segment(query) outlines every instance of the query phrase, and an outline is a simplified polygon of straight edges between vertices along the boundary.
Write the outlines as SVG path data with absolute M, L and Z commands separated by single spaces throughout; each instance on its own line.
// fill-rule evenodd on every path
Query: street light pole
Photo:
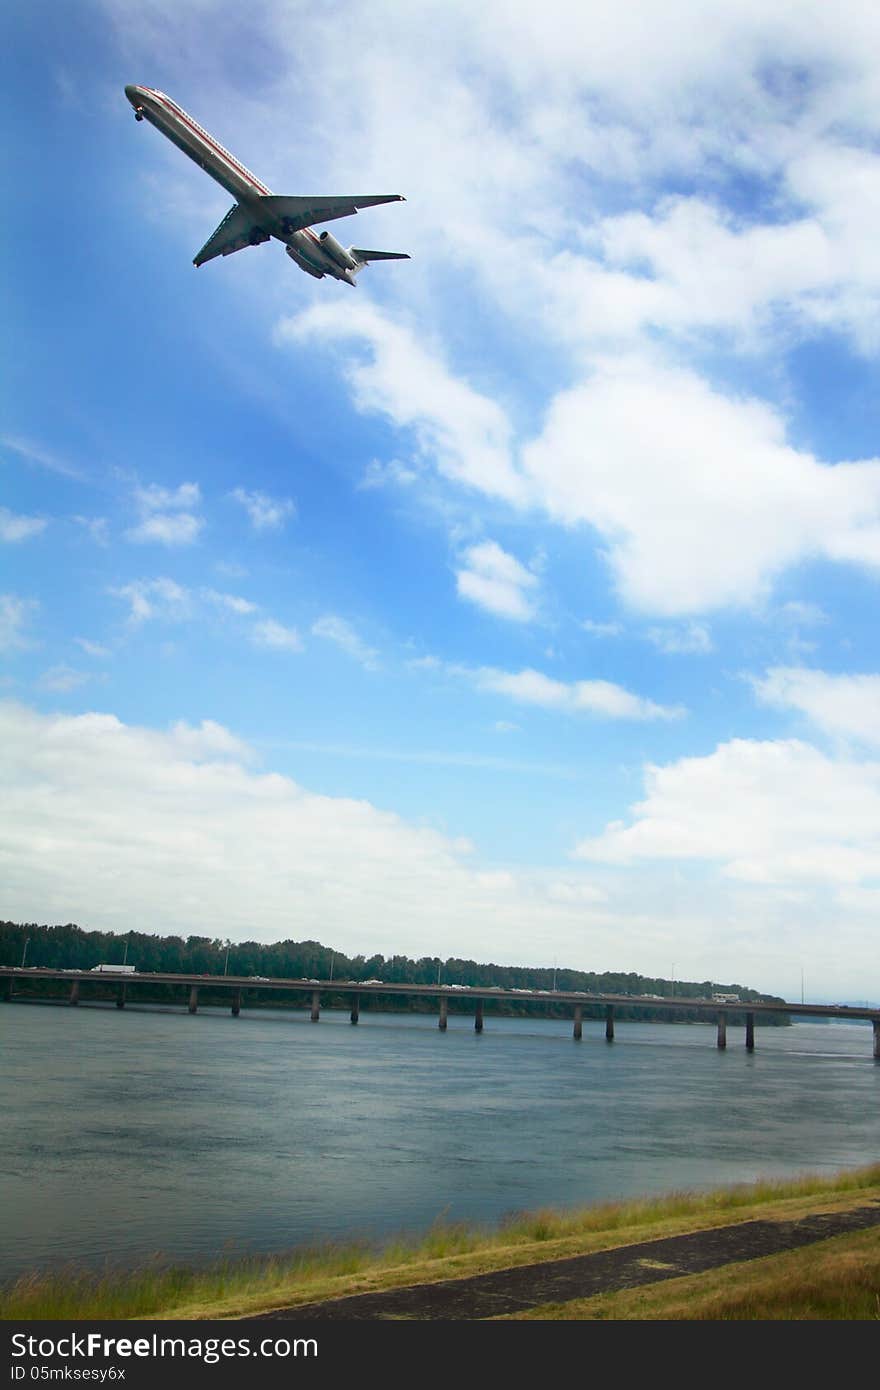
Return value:
M 24 967 L 27 950 L 29 943 L 29 938 L 26 938 L 25 941 L 22 956 L 21 964 L 21 968 Z
M 229 953 L 231 942 L 227 941 L 226 945 L 226 949 L 224 967 L 224 976 L 226 976 L 228 971 L 228 965 Z

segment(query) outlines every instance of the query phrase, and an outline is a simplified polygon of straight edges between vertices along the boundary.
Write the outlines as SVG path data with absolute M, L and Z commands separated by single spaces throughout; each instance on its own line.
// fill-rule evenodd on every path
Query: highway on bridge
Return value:
M 543 1007 L 565 1005 L 572 1010 L 575 1039 L 581 1039 L 584 1010 L 604 1013 L 606 1040 L 613 1041 L 620 1009 L 640 1008 L 663 1013 L 697 1012 L 717 1020 L 717 1046 L 724 1049 L 729 1016 L 745 1017 L 745 1044 L 748 1051 L 754 1050 L 754 1028 L 756 1016 L 785 1014 L 801 1018 L 863 1020 L 873 1023 L 873 1056 L 880 1060 L 880 1010 L 865 1006 L 808 1004 L 784 1001 L 606 994 L 567 990 L 507 989 L 495 986 L 390 983 L 377 980 L 327 980 L 139 971 L 124 967 L 103 966 L 99 969 L 60 969 L 44 967 L 0 966 L 0 999 L 11 1001 L 20 996 L 14 986 L 33 981 L 56 981 L 68 986 L 65 1003 L 73 1005 L 86 1000 L 94 985 L 115 985 L 117 1007 L 124 1007 L 130 987 L 162 985 L 181 987 L 190 1013 L 197 1013 L 200 991 L 229 993 L 232 1014 L 240 1014 L 243 992 L 302 994 L 310 1001 L 310 1019 L 319 1021 L 322 995 L 347 996 L 351 998 L 351 1023 L 358 1022 L 361 996 L 399 996 L 437 1000 L 439 1029 L 446 1030 L 450 999 L 472 1003 L 476 1032 L 484 1030 L 484 1001 L 499 1001 Z

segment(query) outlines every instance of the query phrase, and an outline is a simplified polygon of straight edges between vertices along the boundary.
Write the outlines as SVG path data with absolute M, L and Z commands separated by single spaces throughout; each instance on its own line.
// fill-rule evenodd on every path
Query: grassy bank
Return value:
M 158 1257 L 139 1269 L 96 1274 L 69 1267 L 53 1274 L 29 1274 L 0 1290 L 0 1319 L 234 1318 L 329 1298 L 481 1273 L 754 1219 L 786 1219 L 880 1201 L 880 1164 L 831 1176 L 806 1176 L 790 1182 L 762 1182 L 701 1194 L 688 1193 L 590 1207 L 574 1211 L 542 1211 L 524 1215 L 490 1230 L 439 1223 L 421 1240 L 388 1242 L 381 1250 L 364 1246 L 329 1246 L 277 1256 L 225 1261 L 196 1271 L 169 1266 Z M 735 1277 L 725 1270 L 532 1312 L 523 1316 L 549 1319 L 622 1318 L 875 1318 L 880 1316 L 880 1232 L 870 1231 L 828 1240 L 808 1249 L 738 1265 Z

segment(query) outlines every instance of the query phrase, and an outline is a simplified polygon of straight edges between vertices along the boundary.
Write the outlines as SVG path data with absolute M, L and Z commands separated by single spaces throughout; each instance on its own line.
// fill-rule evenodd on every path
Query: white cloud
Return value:
M 110 651 L 107 647 L 88 639 L 76 637 L 74 640 L 86 654 L 96 658 L 105 658 L 110 655 Z
M 548 884 L 548 895 L 553 900 L 577 906 L 589 905 L 606 901 L 608 896 L 604 891 L 593 884 L 571 879 L 558 879 Z
M 238 615 L 250 615 L 258 610 L 257 604 L 240 596 L 217 591 L 210 589 L 204 589 L 203 594 L 206 599 L 221 608 Z
M 828 616 L 820 605 L 807 601 L 793 600 L 782 604 L 778 611 L 782 620 L 796 626 L 814 626 L 824 624 L 829 621 Z
M 469 548 L 463 555 L 465 567 L 456 572 L 457 590 L 460 595 L 495 615 L 518 621 L 528 621 L 535 616 L 535 608 L 530 594 L 538 585 L 538 577 L 493 541 L 485 541 Z
M 581 628 L 594 636 L 601 637 L 607 637 L 618 636 L 623 632 L 623 628 L 621 624 L 617 622 L 599 622 L 589 619 L 583 619 L 580 624 Z
M 195 483 L 182 483 L 175 489 L 168 489 L 156 484 L 135 488 L 135 498 L 138 505 L 144 512 L 184 511 L 199 505 L 201 498 L 200 487 Z
M 819 670 L 801 667 L 776 667 L 768 670 L 763 678 L 752 678 L 753 687 L 761 702 L 778 708 L 793 709 L 802 713 L 819 729 L 827 735 L 880 747 L 880 674 L 847 674 L 833 675 Z
M 103 546 L 108 544 L 108 535 L 109 523 L 106 517 L 89 517 L 77 515 L 71 519 L 86 531 L 95 543 Z
M 504 695 L 518 702 L 569 713 L 588 713 L 605 718 L 638 720 L 675 719 L 686 713 L 680 706 L 668 707 L 635 695 L 618 685 L 604 680 L 585 680 L 566 683 L 549 677 L 533 669 L 512 673 L 487 667 L 472 671 L 460 667 L 450 669 L 469 676 L 480 690 Z
M 347 357 L 342 370 L 352 386 L 359 409 L 383 413 L 399 427 L 411 430 L 418 455 L 430 459 L 444 477 L 513 502 L 524 500 L 524 486 L 510 459 L 511 426 L 502 408 L 451 373 L 438 350 L 425 346 L 424 339 L 367 303 L 341 305 L 326 301 L 280 323 L 276 334 L 280 342 L 365 343 L 370 359 Z
M 168 621 L 184 621 L 192 615 L 192 598 L 188 590 L 166 576 L 150 580 L 138 580 L 123 586 L 110 589 L 110 593 L 119 598 L 127 599 L 130 606 L 129 621 L 133 626 L 152 619 Z
M 691 653 L 707 653 L 713 650 L 713 645 L 708 628 L 704 624 L 691 623 L 675 628 L 652 628 L 646 634 L 648 639 L 662 651 L 668 654 Z
M 649 213 L 633 212 L 601 220 L 594 234 L 602 252 L 602 265 L 580 265 L 578 274 L 604 280 L 615 286 L 618 301 L 627 305 L 630 320 L 617 322 L 635 336 L 649 326 L 677 333 L 723 328 L 743 335 L 748 345 L 756 348 L 755 333 L 781 315 L 780 331 L 790 332 L 792 319 L 825 327 L 834 322 L 864 338 L 865 322 L 859 323 L 846 307 L 846 287 L 853 279 L 852 240 L 835 229 L 833 209 L 825 206 L 812 215 L 764 225 L 745 225 L 703 197 L 676 197 L 664 200 Z M 855 277 L 864 290 L 871 286 L 875 300 L 880 281 L 874 266 L 868 277 L 864 265 Z M 864 196 L 860 201 L 861 216 L 872 211 Z M 872 159 L 871 177 L 877 179 L 880 161 Z M 845 162 L 847 150 L 838 151 Z
M 316 620 L 311 629 L 312 634 L 332 642 L 370 671 L 378 668 L 378 651 L 363 642 L 354 629 L 346 620 L 330 613 Z
M 218 761 L 249 764 L 256 761 L 256 755 L 249 745 L 222 725 L 212 720 L 203 720 L 196 727 L 180 719 L 173 724 L 169 734 L 147 735 L 154 738 L 159 751 L 176 758 L 190 760 L 197 765 L 212 764 Z M 124 727 L 109 716 L 84 716 L 87 720 L 95 717 L 99 724 L 105 719 L 112 720 L 106 727 L 120 729 Z
M 376 489 L 391 485 L 409 487 L 419 479 L 419 471 L 395 458 L 384 462 L 374 458 L 367 466 L 358 487 L 364 490 Z
M 723 397 L 693 373 L 638 359 L 613 359 L 599 364 L 590 380 L 555 397 L 542 435 L 523 449 L 523 459 L 537 495 L 552 516 L 567 527 L 586 522 L 601 534 L 620 593 L 632 607 L 672 617 L 759 601 L 781 570 L 817 555 L 880 569 L 880 462 L 875 460 L 826 466 L 787 444 L 782 418 L 764 402 Z
M 551 900 L 543 881 L 470 864 L 468 843 L 412 824 L 365 801 L 316 794 L 285 776 L 250 770 L 251 751 L 223 726 L 177 724 L 167 733 L 127 725 L 108 713 L 46 717 L 8 702 L 0 705 L 0 765 L 5 797 L 0 843 L 4 866 L 4 910 L 20 920 L 75 920 L 91 928 L 117 929 L 120 921 L 155 932 L 199 931 L 207 918 L 221 925 L 223 935 L 273 940 L 279 921 L 295 922 L 297 937 L 321 939 L 350 952 L 374 950 L 380 940 L 417 956 L 428 952 L 473 954 L 478 940 L 489 959 L 517 960 L 526 939 L 530 959 L 543 959 L 549 939 L 574 941 L 583 932 L 588 894 L 568 903 Z
M 524 509 L 544 512 L 567 529 L 580 528 L 587 547 L 598 532 L 621 597 L 633 608 L 670 617 L 694 615 L 729 606 L 749 606 L 764 600 L 781 571 L 817 556 L 880 571 L 880 461 L 872 459 L 829 466 L 787 443 L 785 420 L 766 402 L 722 394 L 692 372 L 644 355 L 595 357 L 589 378 L 552 399 L 541 434 L 517 445 L 510 421 L 497 404 L 457 379 L 405 329 L 367 305 L 354 311 L 324 303 L 281 326 L 281 339 L 322 338 L 366 343 L 371 360 L 342 368 L 352 383 L 359 409 L 384 413 L 396 426 L 413 429 L 421 456 L 447 478 Z M 479 575 L 464 582 L 488 599 L 498 586 Z
M 2 436 L 0 442 L 3 448 L 14 452 L 30 463 L 35 463 L 48 470 L 73 479 L 83 480 L 81 471 L 53 452 L 20 437 Z
M 140 522 L 126 532 L 127 539 L 139 543 L 155 542 L 169 546 L 191 545 L 198 537 L 204 527 L 204 520 L 187 509 L 198 505 L 201 499 L 198 483 L 184 483 L 172 490 L 155 484 L 135 489 L 135 502 L 141 514 Z
M 33 537 L 43 531 L 49 522 L 44 518 L 26 516 L 22 514 L 16 514 L 4 507 L 0 506 L 0 541 L 13 543 Z
M 246 509 L 254 530 L 260 531 L 280 530 L 288 518 L 296 513 L 295 503 L 289 498 L 272 498 L 260 491 L 247 491 L 239 486 L 229 495 Z
M 7 593 L 0 595 L 0 651 L 7 651 L 32 645 L 24 635 L 23 630 L 40 606 L 38 600 Z
M 808 744 L 794 740 L 775 742 L 733 740 L 706 757 L 687 757 L 668 765 L 646 768 L 646 798 L 632 808 L 631 823 L 611 822 L 600 836 L 583 840 L 574 851 L 579 859 L 630 866 L 643 860 L 708 861 L 717 864 L 725 876 L 756 884 L 801 884 L 854 885 L 880 878 L 880 764 L 831 759 Z
M 147 621 L 180 622 L 189 621 L 200 614 L 200 601 L 209 603 L 222 612 L 248 618 L 260 611 L 258 605 L 240 596 L 205 588 L 197 595 L 166 576 L 150 580 L 140 580 L 109 590 L 117 597 L 128 600 L 130 608 L 128 620 L 133 628 Z M 270 617 L 253 622 L 249 630 L 250 640 L 257 646 L 278 650 L 301 651 L 303 645 L 297 630 L 286 626 Z
M 54 666 L 43 673 L 38 680 L 38 685 L 42 688 L 53 692 L 66 693 L 87 683 L 92 679 L 92 675 L 74 669 L 63 663 Z
M 126 534 L 131 541 L 144 543 L 155 542 L 170 546 L 187 545 L 194 542 L 204 527 L 203 519 L 184 513 L 170 515 L 158 513 L 144 518 L 137 526 L 129 529 Z
M 296 629 L 286 627 L 272 618 L 256 622 L 252 630 L 252 638 L 257 645 L 280 650 L 298 651 L 302 650 L 303 644 Z

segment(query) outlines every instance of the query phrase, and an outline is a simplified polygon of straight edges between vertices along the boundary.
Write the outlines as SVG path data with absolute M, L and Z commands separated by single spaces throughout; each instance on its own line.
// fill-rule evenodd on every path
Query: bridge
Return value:
M 672 1014 L 695 1011 L 717 1022 L 716 1042 L 719 1049 L 726 1048 L 729 1015 L 745 1015 L 745 1048 L 751 1052 L 755 1047 L 755 1020 L 761 1015 L 782 1014 L 815 1019 L 867 1020 L 873 1024 L 873 1057 L 880 1061 L 880 1010 L 867 1007 L 755 1001 L 725 1001 L 687 997 L 652 997 L 564 990 L 509 989 L 493 986 L 428 985 L 377 981 L 297 979 L 201 974 L 0 966 L 0 1000 L 11 1002 L 16 996 L 15 984 L 36 981 L 57 981 L 67 988 L 66 1003 L 75 1006 L 90 993 L 94 985 L 114 986 L 116 1007 L 124 1008 L 129 991 L 141 986 L 171 985 L 182 988 L 190 1015 L 198 1012 L 199 990 L 228 993 L 232 1015 L 240 1015 L 244 990 L 268 994 L 284 992 L 302 995 L 310 1006 L 310 1020 L 319 1022 L 322 995 L 349 996 L 351 1024 L 358 1023 L 361 996 L 398 996 L 436 1000 L 439 1030 L 446 1031 L 450 998 L 473 1003 L 475 1031 L 484 1031 L 484 1002 L 492 1000 L 537 1006 L 564 1005 L 572 1011 L 574 1040 L 581 1040 L 584 1010 L 597 1010 L 604 1016 L 606 1041 L 615 1040 L 615 1009 L 639 1007 Z

